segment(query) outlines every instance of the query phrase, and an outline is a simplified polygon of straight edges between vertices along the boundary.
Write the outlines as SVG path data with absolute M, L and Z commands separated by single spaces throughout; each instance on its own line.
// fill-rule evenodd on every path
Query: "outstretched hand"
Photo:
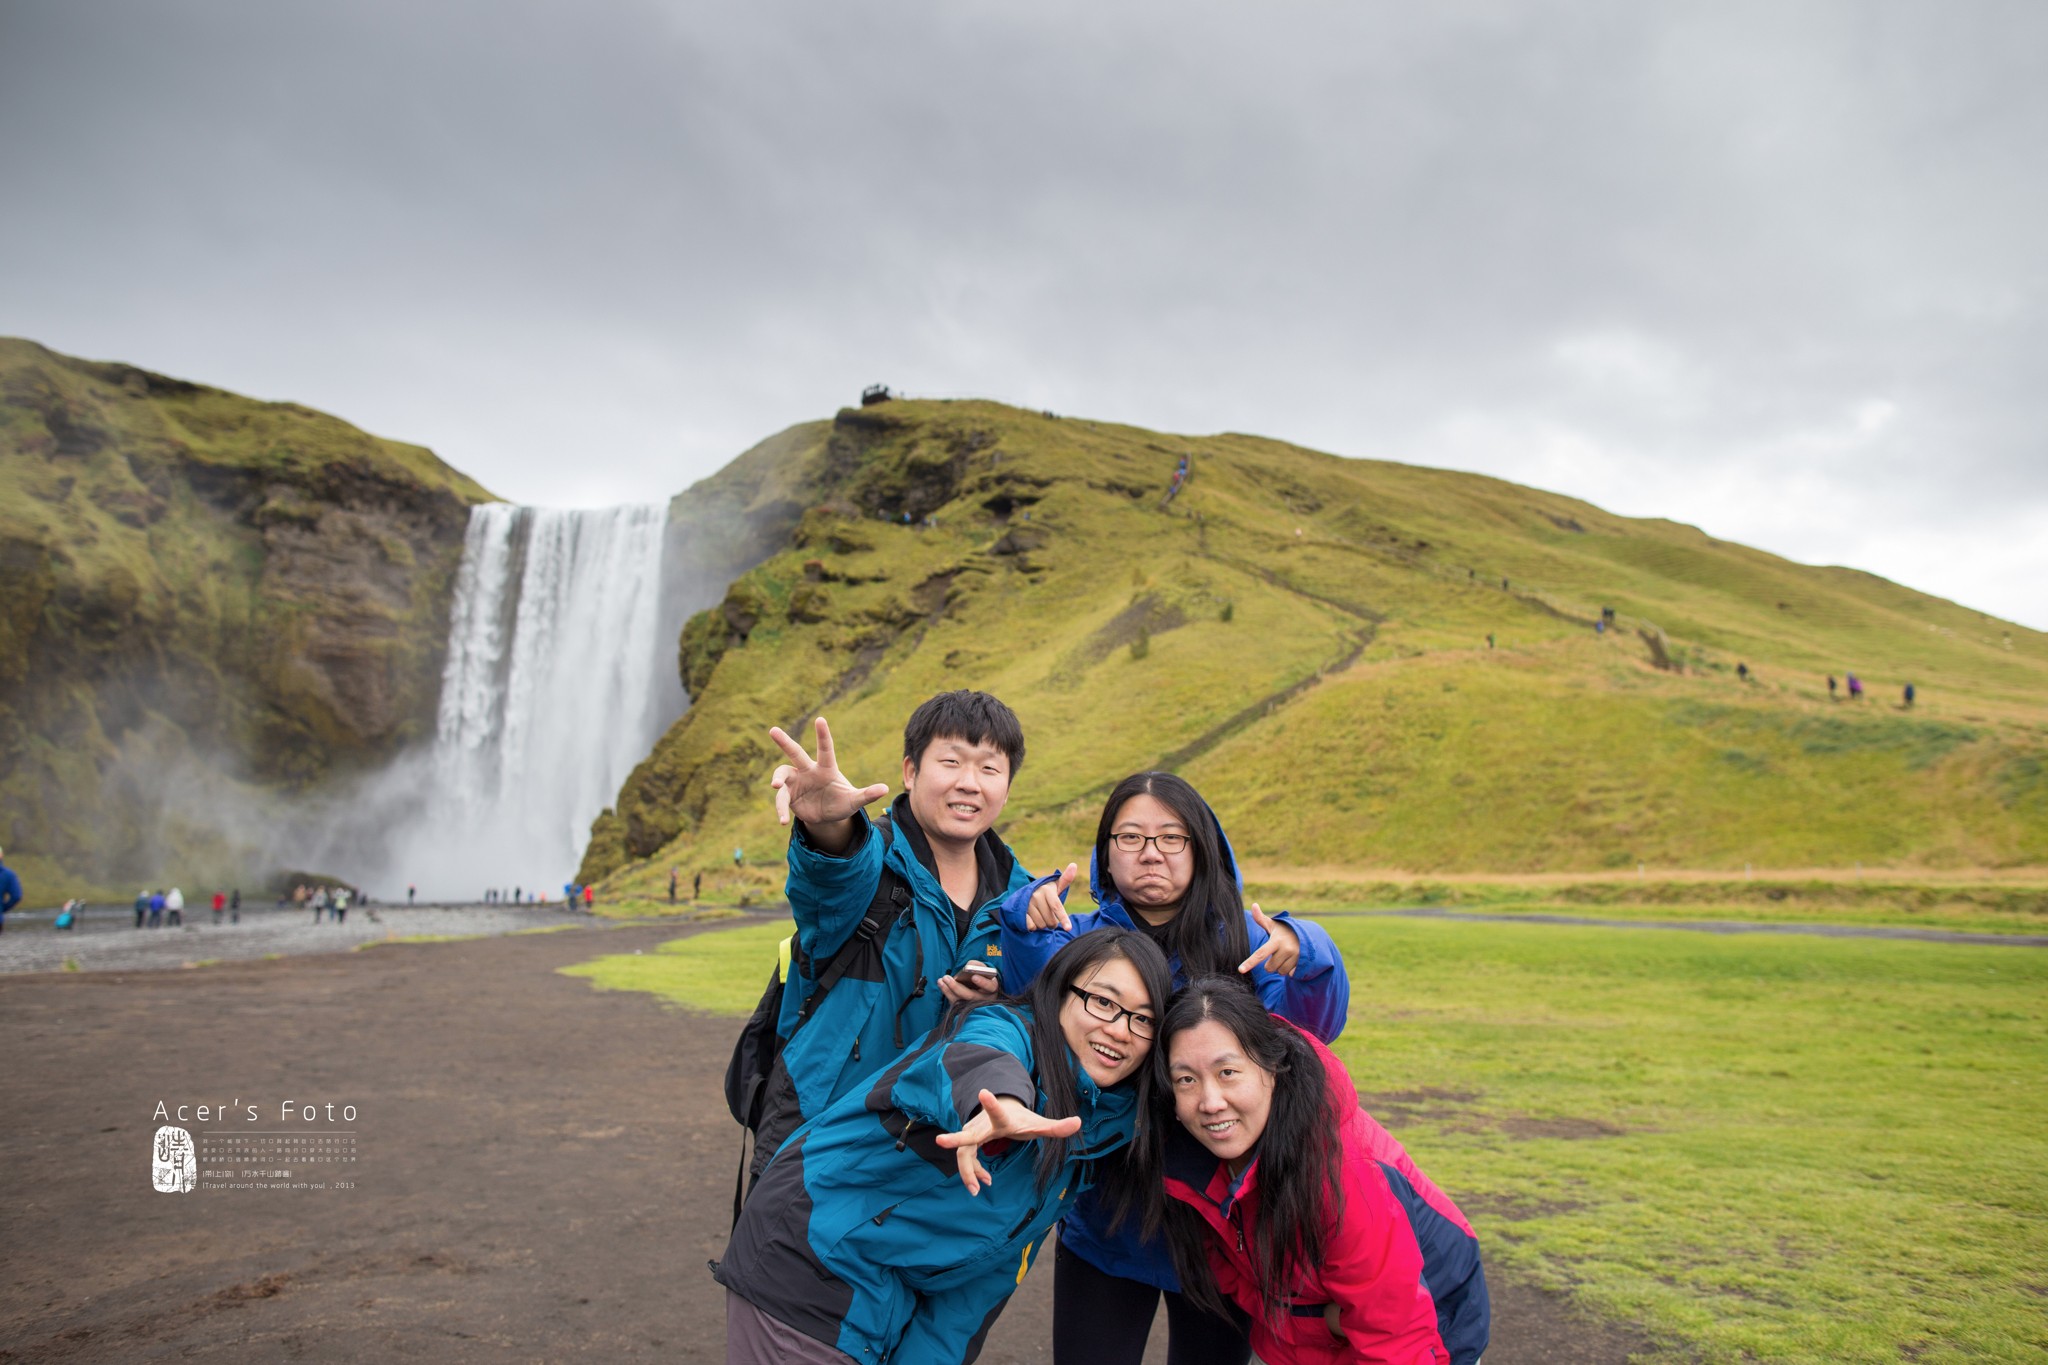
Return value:
M 838 769 L 831 733 L 822 715 L 815 722 L 817 756 L 814 761 L 798 742 L 779 727 L 771 727 L 770 737 L 792 761 L 775 768 L 770 785 L 774 789 L 778 822 L 787 826 L 792 814 L 809 826 L 829 825 L 852 819 L 865 805 L 888 794 L 888 784 L 878 784 L 856 789 Z
M 983 1088 L 978 1094 L 979 1110 L 958 1132 L 941 1134 L 934 1140 L 939 1147 L 955 1149 L 960 1176 L 970 1195 L 978 1196 L 980 1189 L 993 1184 L 992 1177 L 979 1161 L 979 1149 L 988 1142 L 1003 1138 L 1019 1141 L 1074 1136 L 1081 1128 L 1081 1119 L 1077 1116 L 1054 1120 L 1040 1115 L 1023 1102 L 1010 1096 L 998 1096 Z
M 1055 927 L 1071 932 L 1071 922 L 1063 902 L 1063 897 L 1075 880 L 1078 870 L 1077 864 L 1070 863 L 1056 879 L 1039 886 L 1033 894 L 1027 908 L 1026 929 L 1037 930 Z
M 1248 908 L 1254 919 L 1268 934 L 1268 940 L 1238 967 L 1240 974 L 1248 974 L 1253 967 L 1263 963 L 1270 972 L 1290 977 L 1300 961 L 1300 941 L 1298 935 L 1287 923 L 1266 916 L 1257 903 L 1251 903 Z

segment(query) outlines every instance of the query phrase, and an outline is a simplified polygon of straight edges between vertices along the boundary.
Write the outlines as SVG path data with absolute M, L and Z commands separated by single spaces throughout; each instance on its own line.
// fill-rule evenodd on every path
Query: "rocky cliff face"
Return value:
M 124 365 L 73 360 L 26 341 L 0 340 L 0 800 L 0 832 L 11 858 L 46 888 L 117 889 L 168 876 L 249 875 L 243 862 L 265 793 L 304 791 L 377 762 L 432 730 L 450 591 L 470 506 L 491 495 L 423 449 L 381 440 L 328 416 L 289 404 L 261 403 Z

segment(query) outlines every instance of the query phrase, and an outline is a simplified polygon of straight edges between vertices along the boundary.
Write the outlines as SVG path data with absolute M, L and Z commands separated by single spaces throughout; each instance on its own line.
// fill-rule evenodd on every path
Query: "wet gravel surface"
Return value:
M 351 950 L 365 943 L 418 936 L 488 936 L 554 926 L 591 923 L 591 916 L 556 905 L 490 905 L 352 906 L 339 924 L 327 915 L 316 926 L 308 909 L 244 905 L 239 922 L 215 923 L 211 908 L 186 908 L 184 925 L 136 929 L 132 907 L 88 907 L 79 926 L 62 932 L 52 927 L 56 911 L 9 914 L 0 937 L 0 973 L 67 971 L 131 971 Z

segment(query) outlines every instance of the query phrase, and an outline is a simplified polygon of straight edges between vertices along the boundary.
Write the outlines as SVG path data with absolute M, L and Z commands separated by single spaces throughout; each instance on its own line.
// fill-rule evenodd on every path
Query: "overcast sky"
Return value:
M 1807 562 L 1849 564 L 2048 629 L 2048 5 L 2011 3 L 1195 3 L 793 3 L 0 0 L 0 332 L 333 412 L 383 435 L 425 443 L 506 498 L 575 507 L 668 497 L 773 430 L 831 412 L 877 380 L 923 396 L 980 396 L 1188 433 L 1251 431 L 1338 452 L 1482 471 L 1580 496 L 1624 514 L 1667 516 Z

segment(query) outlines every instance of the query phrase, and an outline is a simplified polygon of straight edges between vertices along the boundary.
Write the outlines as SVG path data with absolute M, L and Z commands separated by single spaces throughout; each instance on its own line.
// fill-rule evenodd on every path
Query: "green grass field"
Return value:
M 1592 1311 L 1640 1325 L 1665 1345 L 1657 1362 L 2039 1361 L 2048 1348 L 2048 951 L 2034 949 L 1766 936 L 1726 936 L 1374 917 L 1329 919 L 1353 976 L 1351 1023 L 1338 1046 L 1370 1106 L 1476 1220 L 1491 1263 L 1569 1293 Z M 646 990 L 693 1009 L 740 1016 L 755 1003 L 786 921 L 681 939 L 651 954 L 606 957 L 570 970 L 605 988 Z

